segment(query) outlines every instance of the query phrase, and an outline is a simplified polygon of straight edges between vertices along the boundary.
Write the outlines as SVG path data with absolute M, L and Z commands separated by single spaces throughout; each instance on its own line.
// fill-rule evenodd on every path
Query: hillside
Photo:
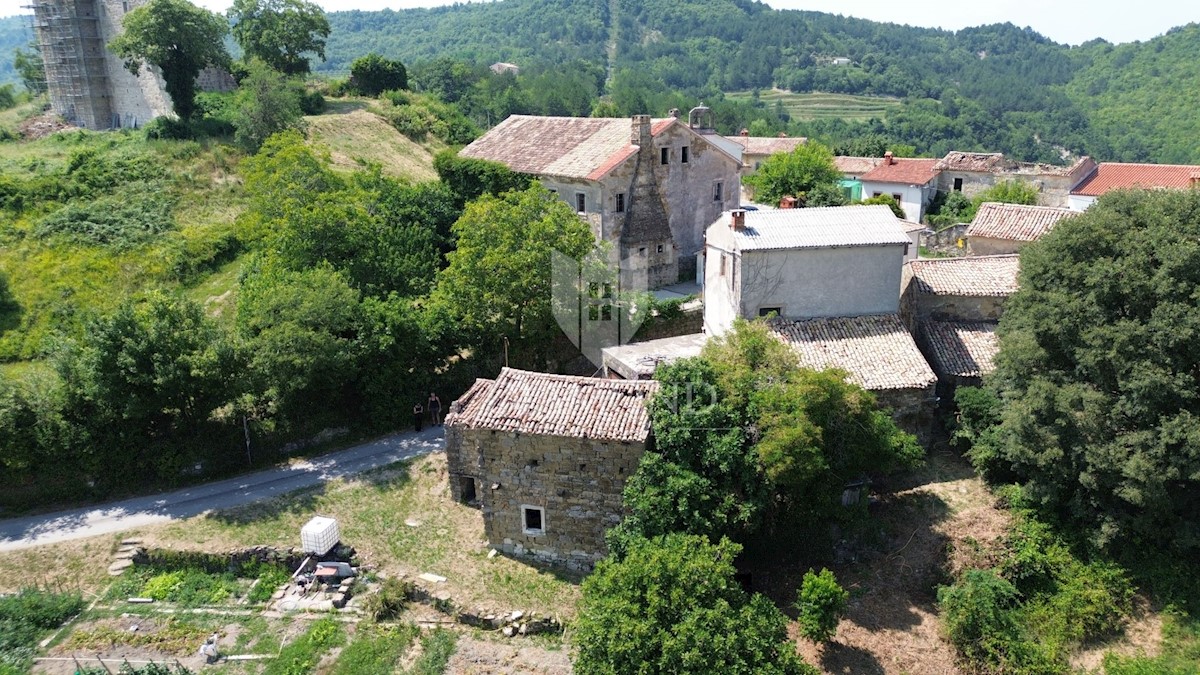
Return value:
M 19 82 L 19 78 L 13 68 L 13 53 L 16 48 L 25 47 L 29 41 L 32 33 L 30 26 L 30 16 L 10 16 L 0 18 L 0 85 Z

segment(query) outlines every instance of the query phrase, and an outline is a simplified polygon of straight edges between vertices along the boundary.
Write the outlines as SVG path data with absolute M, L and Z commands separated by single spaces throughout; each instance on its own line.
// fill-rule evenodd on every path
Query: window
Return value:
M 639 247 L 638 252 L 641 255 L 645 255 L 647 250 L 646 247 Z
M 902 195 L 898 193 L 893 193 L 891 196 L 897 203 L 898 204 L 902 202 Z
M 576 193 L 576 206 L 577 212 L 586 212 L 586 195 L 583 193 Z
M 723 186 L 722 182 L 718 181 L 713 184 L 713 201 L 723 201 Z
M 588 289 L 588 321 L 611 321 L 613 316 L 613 289 L 612 284 L 604 283 L 590 283 Z
M 681 150 L 681 163 L 687 164 L 689 160 L 689 146 L 683 146 Z
M 615 212 L 621 213 L 625 211 L 625 193 L 617 193 L 615 197 Z
M 781 307 L 776 306 L 774 307 L 760 307 L 758 311 L 758 317 L 767 317 L 773 314 L 777 316 L 781 314 Z
M 657 247 L 657 253 L 661 254 L 662 253 L 664 252 L 664 245 L 662 244 L 658 244 Z
M 883 194 L 880 192 L 876 191 L 872 193 L 872 197 L 879 197 Z
M 558 192 L 556 188 L 548 188 L 548 191 L 552 194 L 557 194 Z
M 719 275 L 723 277 L 726 273 L 726 256 L 723 252 L 720 258 Z
M 669 164 L 670 150 L 665 147 L 660 149 L 660 161 L 663 166 Z
M 953 191 L 961 191 L 963 184 L 963 178 L 955 178 L 953 182 Z
M 522 518 L 523 530 L 525 534 L 534 536 L 543 535 L 545 532 L 545 515 L 542 507 L 522 505 Z

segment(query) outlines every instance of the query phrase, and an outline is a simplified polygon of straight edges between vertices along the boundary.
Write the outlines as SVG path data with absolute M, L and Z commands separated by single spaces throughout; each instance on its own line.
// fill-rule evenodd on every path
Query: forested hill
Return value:
M 803 129 L 813 134 L 838 137 L 854 131 L 881 134 L 934 155 L 950 147 L 1000 150 L 1025 159 L 1059 160 L 1064 150 L 1129 161 L 1200 162 L 1196 133 L 1184 133 L 1198 122 L 1184 114 L 1200 103 L 1200 42 L 1196 26 L 1183 27 L 1152 41 L 1115 46 L 1098 39 L 1078 47 L 1060 45 L 1031 30 L 1003 24 L 949 31 L 894 25 L 816 12 L 774 9 L 753 0 L 505 0 L 429 9 L 339 12 L 329 15 L 333 29 L 323 70 L 343 73 L 354 56 L 373 50 L 411 64 L 445 56 L 484 65 L 501 60 L 535 68 L 581 61 L 613 68 L 609 90 L 674 91 L 711 101 L 718 93 L 772 88 L 902 97 L 909 103 L 893 119 L 852 129 L 836 125 Z M 834 65 L 838 57 L 851 59 L 850 65 Z
M 19 78 L 13 68 L 13 54 L 15 49 L 27 46 L 32 34 L 31 22 L 29 15 L 19 16 L 0 17 L 0 85 L 18 82 Z

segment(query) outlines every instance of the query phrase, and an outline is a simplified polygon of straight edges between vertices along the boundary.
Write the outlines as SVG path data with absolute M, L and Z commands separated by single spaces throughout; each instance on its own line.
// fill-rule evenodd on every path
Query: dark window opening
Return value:
M 657 244 L 657 253 L 661 254 L 662 253 L 664 252 L 664 246 L 663 244 L 659 244 L 658 246 Z
M 663 166 L 669 164 L 669 160 L 670 154 L 669 148 L 663 147 L 660 151 L 660 161 Z
M 524 528 L 527 533 L 536 534 L 541 534 L 544 530 L 544 526 L 543 509 L 535 507 L 523 507 L 523 518 Z
M 576 193 L 576 204 L 577 212 L 582 212 L 586 211 L 586 195 L 583 193 Z
M 604 283 L 590 283 L 588 290 L 588 321 L 611 321 L 613 316 L 613 291 L 612 284 Z
M 539 466 L 539 460 L 537 459 L 531 459 L 529 462 L 529 466 L 535 468 Z
M 963 184 L 963 178 L 955 178 L 953 182 L 953 191 L 961 191 Z
M 625 212 L 625 193 L 617 193 L 615 199 L 615 212 Z
M 715 182 L 713 189 L 713 201 L 723 201 L 723 186 L 721 182 Z
M 460 486 L 463 502 L 473 502 L 477 499 L 475 478 L 471 477 L 460 477 Z
M 758 317 L 767 317 L 773 314 L 776 315 L 781 315 L 781 307 L 760 307 L 758 313 Z
M 689 148 L 685 145 L 681 150 L 681 163 L 688 163 L 689 159 Z
M 894 193 L 890 196 L 897 202 L 897 204 L 901 203 L 902 199 L 902 195 L 900 194 Z

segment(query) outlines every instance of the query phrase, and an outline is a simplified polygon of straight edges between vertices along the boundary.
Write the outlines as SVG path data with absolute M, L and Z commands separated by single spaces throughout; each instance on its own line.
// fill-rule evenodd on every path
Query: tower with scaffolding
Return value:
M 158 116 L 171 113 L 172 107 L 159 76 L 144 66 L 136 76 L 126 71 L 122 60 L 107 49 L 107 42 L 120 33 L 124 15 L 145 0 L 34 0 L 28 8 L 33 10 L 33 28 L 43 59 L 51 108 L 71 124 L 92 129 L 137 127 Z

